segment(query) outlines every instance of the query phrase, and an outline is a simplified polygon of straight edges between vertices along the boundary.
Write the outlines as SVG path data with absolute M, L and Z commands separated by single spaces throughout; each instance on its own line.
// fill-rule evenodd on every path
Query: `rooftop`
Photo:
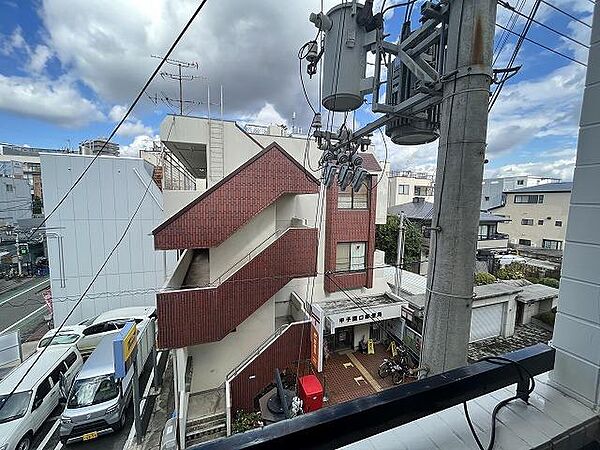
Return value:
M 410 202 L 402 204 L 388 207 L 388 213 L 399 215 L 403 212 L 408 219 L 419 220 L 431 220 L 433 215 L 433 203 L 429 202 Z M 485 212 L 480 212 L 480 222 L 505 222 L 509 220 L 504 217 Z
M 558 297 L 559 293 L 559 289 L 540 284 L 530 284 L 532 285 L 523 286 L 521 289 L 521 293 L 517 296 L 517 300 L 525 303 L 529 303 L 553 298 Z
M 541 193 L 564 192 L 572 192 L 573 182 L 559 182 L 557 183 L 549 183 L 533 186 L 516 189 L 506 192 L 511 193 Z
M 340 312 L 350 310 L 359 309 L 356 303 L 344 297 L 344 298 L 326 301 L 319 305 L 326 313 L 331 312 Z M 363 297 L 360 298 L 360 304 L 362 308 L 369 308 L 377 306 L 383 306 L 398 303 L 398 301 L 387 295 L 377 295 L 379 296 Z

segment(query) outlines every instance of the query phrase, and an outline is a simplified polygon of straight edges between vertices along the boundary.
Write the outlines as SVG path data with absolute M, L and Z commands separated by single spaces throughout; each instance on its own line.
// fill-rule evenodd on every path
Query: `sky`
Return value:
M 42 147 L 75 148 L 81 140 L 109 135 L 158 63 L 152 56 L 164 54 L 197 6 L 200 0 L 0 0 L 0 142 Z M 315 35 L 315 28 L 308 20 L 309 13 L 320 11 L 320 0 L 209 0 L 171 57 L 199 64 L 187 72 L 197 78 L 184 84 L 184 98 L 196 102 L 189 114 L 206 116 L 209 86 L 212 113 L 219 110 L 219 90 L 223 87 L 224 118 L 248 123 L 292 125 L 292 120 L 306 131 L 313 115 L 303 96 L 299 79 L 298 49 Z M 572 179 L 580 110 L 585 78 L 585 67 L 526 42 L 515 63 L 523 68 L 506 85 L 489 119 L 486 173 L 487 177 L 530 174 Z M 150 99 L 156 95 L 177 98 L 179 86 L 167 77 L 157 77 L 115 137 L 124 154 L 135 155 L 156 136 L 165 114 L 173 112 L 170 106 Z M 386 138 L 388 168 L 435 171 L 437 142 L 420 146 L 397 146 Z M 542 3 L 536 19 L 586 44 L 589 40 L 590 29 Z M 582 62 L 587 62 L 587 48 L 534 24 L 528 37 Z M 590 24 L 593 4 L 588 0 L 552 0 L 548 1 Z M 402 7 L 386 14 L 385 31 L 395 41 L 405 12 Z M 495 66 L 506 64 L 517 38 L 510 36 Z M 368 104 L 356 112 L 355 123 L 363 125 L 374 119 Z M 318 104 L 316 79 L 305 79 L 308 93 L 314 104 Z M 373 139 L 379 159 L 385 160 L 386 147 L 379 133 Z M 529 12 L 535 0 L 509 0 L 512 5 L 524 3 L 523 11 Z M 497 22 L 506 24 L 510 13 L 499 6 Z M 525 19 L 519 18 L 514 30 L 520 30 Z M 325 10 L 337 2 L 325 0 Z M 412 18 L 416 27 L 418 6 Z M 502 30 L 497 28 L 496 37 L 499 41 Z M 168 65 L 161 71 L 174 71 Z M 401 1 L 389 0 L 387 6 Z M 376 9 L 383 0 L 375 0 Z

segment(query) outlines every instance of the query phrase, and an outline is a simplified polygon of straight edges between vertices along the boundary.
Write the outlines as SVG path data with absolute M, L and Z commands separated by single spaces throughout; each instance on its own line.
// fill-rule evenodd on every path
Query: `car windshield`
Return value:
M 72 388 L 70 397 L 68 403 L 68 408 L 78 408 L 102 403 L 116 398 L 119 394 L 119 387 L 112 376 L 103 376 L 85 379 L 76 380 Z
M 52 335 L 51 335 L 40 340 L 38 347 L 45 347 L 49 345 L 74 344 L 78 340 L 80 336 L 77 334 L 60 334 L 53 337 Z
M 18 392 L 11 395 L 0 395 L 0 423 L 8 422 L 23 417 L 27 411 L 31 396 L 31 391 L 27 391 L 23 392 Z

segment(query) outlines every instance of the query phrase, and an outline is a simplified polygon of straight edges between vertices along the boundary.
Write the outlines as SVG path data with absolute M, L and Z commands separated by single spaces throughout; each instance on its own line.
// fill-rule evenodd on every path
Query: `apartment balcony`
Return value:
M 297 226 L 275 232 L 216 278 L 211 279 L 209 271 L 208 250 L 194 249 L 187 250 L 181 258 L 177 268 L 162 292 L 157 295 L 157 306 L 159 321 L 159 346 L 163 348 L 178 348 L 221 340 L 294 278 L 316 276 L 317 254 L 316 245 L 317 229 Z M 282 324 L 286 318 L 280 318 Z
M 478 236 L 477 247 L 478 250 L 499 249 L 504 249 L 508 248 L 509 238 L 507 234 L 499 233 L 496 233 L 485 236 Z

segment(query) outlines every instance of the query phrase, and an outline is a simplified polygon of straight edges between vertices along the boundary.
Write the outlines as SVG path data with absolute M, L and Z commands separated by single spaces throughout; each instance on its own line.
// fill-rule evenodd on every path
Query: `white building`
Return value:
M 63 320 L 87 286 L 123 232 L 149 182 L 150 187 L 128 233 L 82 302 L 68 320 L 69 325 L 114 308 L 155 304 L 155 294 L 172 270 L 175 260 L 174 252 L 154 251 L 150 231 L 164 219 L 162 192 L 152 180 L 153 166 L 139 158 L 120 158 L 100 156 L 94 163 L 80 182 L 46 223 L 54 319 L 56 325 Z M 91 161 L 92 157 L 73 154 L 41 154 L 41 161 L 46 211 L 51 211 Z
M 119 144 L 112 142 L 108 142 L 106 138 L 98 138 L 84 141 L 79 144 L 79 150 L 82 155 L 95 155 L 101 151 L 103 155 L 119 156 Z
M 505 193 L 505 204 L 492 210 L 494 214 L 503 216 L 511 220 L 498 224 L 498 231 L 509 235 L 509 243 L 554 250 L 562 250 L 567 226 L 570 196 L 573 183 L 568 182 L 562 183 L 547 183 L 514 190 Z
M 5 177 L 0 176 L 0 224 L 14 224 L 21 219 L 28 219 L 32 217 L 32 199 L 30 187 L 27 181 L 21 178 Z
M 406 171 L 394 171 L 390 172 L 388 180 L 388 193 L 387 197 L 388 203 L 388 207 L 403 204 L 410 202 L 415 198 L 422 198 L 424 201 L 433 202 L 434 194 L 434 175 L 428 173 Z
M 517 189 L 535 186 L 548 183 L 557 183 L 561 181 L 560 179 L 527 175 L 525 176 L 516 176 L 484 179 L 482 185 L 481 209 L 485 211 L 503 205 L 504 201 L 503 193 L 509 191 Z

